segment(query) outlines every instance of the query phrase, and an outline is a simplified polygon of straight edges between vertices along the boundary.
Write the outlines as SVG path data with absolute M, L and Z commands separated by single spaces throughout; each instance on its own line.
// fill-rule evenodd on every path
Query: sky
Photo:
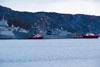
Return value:
M 100 5 L 100 0 L 0 0 L 0 5 L 11 8 L 11 9 L 19 11 L 23 11 L 34 12 L 38 12 L 42 11 L 49 12 L 55 12 L 69 14 L 82 14 L 95 15 L 100 16 L 100 9 L 99 5 L 100 7 L 99 3 Z

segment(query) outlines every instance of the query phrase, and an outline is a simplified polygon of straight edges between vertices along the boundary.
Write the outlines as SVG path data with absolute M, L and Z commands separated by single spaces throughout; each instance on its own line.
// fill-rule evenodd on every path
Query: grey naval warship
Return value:
M 8 26 L 7 22 L 8 21 L 4 19 L 4 16 L 0 21 L 0 39 L 12 39 L 16 38 L 10 27 Z

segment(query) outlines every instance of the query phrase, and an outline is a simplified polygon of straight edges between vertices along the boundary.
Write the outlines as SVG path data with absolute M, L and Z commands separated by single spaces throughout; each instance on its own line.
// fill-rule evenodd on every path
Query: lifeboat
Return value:
M 92 33 L 88 32 L 87 34 L 82 36 L 77 36 L 73 38 L 99 38 L 99 35 L 96 35 Z

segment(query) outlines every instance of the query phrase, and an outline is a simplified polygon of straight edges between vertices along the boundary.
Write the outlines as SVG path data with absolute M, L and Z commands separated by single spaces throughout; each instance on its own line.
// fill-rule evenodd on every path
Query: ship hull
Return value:
M 16 38 L 12 31 L 4 31 L 0 32 L 0 39 L 15 39 Z
M 44 32 L 40 33 L 41 35 L 42 36 L 43 36 L 43 39 L 65 39 L 68 38 L 67 34 L 56 34 L 48 35 Z M 33 33 L 28 33 L 16 31 L 15 33 L 14 31 L 14 33 L 16 37 L 16 39 L 42 39 L 42 38 L 29 38 L 33 36 Z
M 51 34 L 47 34 L 45 31 L 40 34 L 43 36 L 43 39 L 64 39 L 68 38 L 67 32 L 65 31 L 58 32 L 54 32 Z
M 64 39 L 68 38 L 67 35 L 42 35 L 44 39 Z
M 30 37 L 27 39 L 43 39 L 42 35 L 41 37 Z
M 94 38 L 99 38 L 99 35 L 96 35 L 92 36 L 77 36 L 73 38 L 91 38 L 89 39 Z
M 19 32 L 13 32 L 15 35 L 16 39 L 27 39 L 33 35 L 31 33 Z
M 16 39 L 63 39 L 68 38 L 66 34 L 66 36 L 60 35 L 43 35 L 42 34 L 43 38 L 29 38 L 33 36 L 33 34 L 20 32 L 14 32 L 14 33 L 16 37 Z
M 4 35 L 0 35 L 0 39 L 15 39 L 15 37 L 13 36 Z

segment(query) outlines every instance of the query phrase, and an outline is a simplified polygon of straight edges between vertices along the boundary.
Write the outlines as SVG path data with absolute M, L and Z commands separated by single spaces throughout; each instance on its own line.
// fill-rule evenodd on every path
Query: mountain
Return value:
M 35 23 L 39 25 L 40 28 L 45 29 L 49 28 L 53 29 L 60 28 L 62 27 L 63 29 L 73 33 L 78 33 L 82 34 L 86 33 L 89 29 L 88 30 L 88 26 L 91 26 L 91 30 L 93 33 L 100 34 L 100 16 L 87 15 L 81 14 L 71 15 L 73 14 L 63 14 L 52 12 L 38 12 L 34 13 L 30 12 L 22 12 L 16 11 L 6 7 L 0 6 L 0 14 L 1 18 L 3 15 L 7 20 L 8 18 L 8 24 L 10 25 L 14 24 L 16 26 L 23 27 L 21 28 L 29 29 L 33 24 L 33 27 Z

